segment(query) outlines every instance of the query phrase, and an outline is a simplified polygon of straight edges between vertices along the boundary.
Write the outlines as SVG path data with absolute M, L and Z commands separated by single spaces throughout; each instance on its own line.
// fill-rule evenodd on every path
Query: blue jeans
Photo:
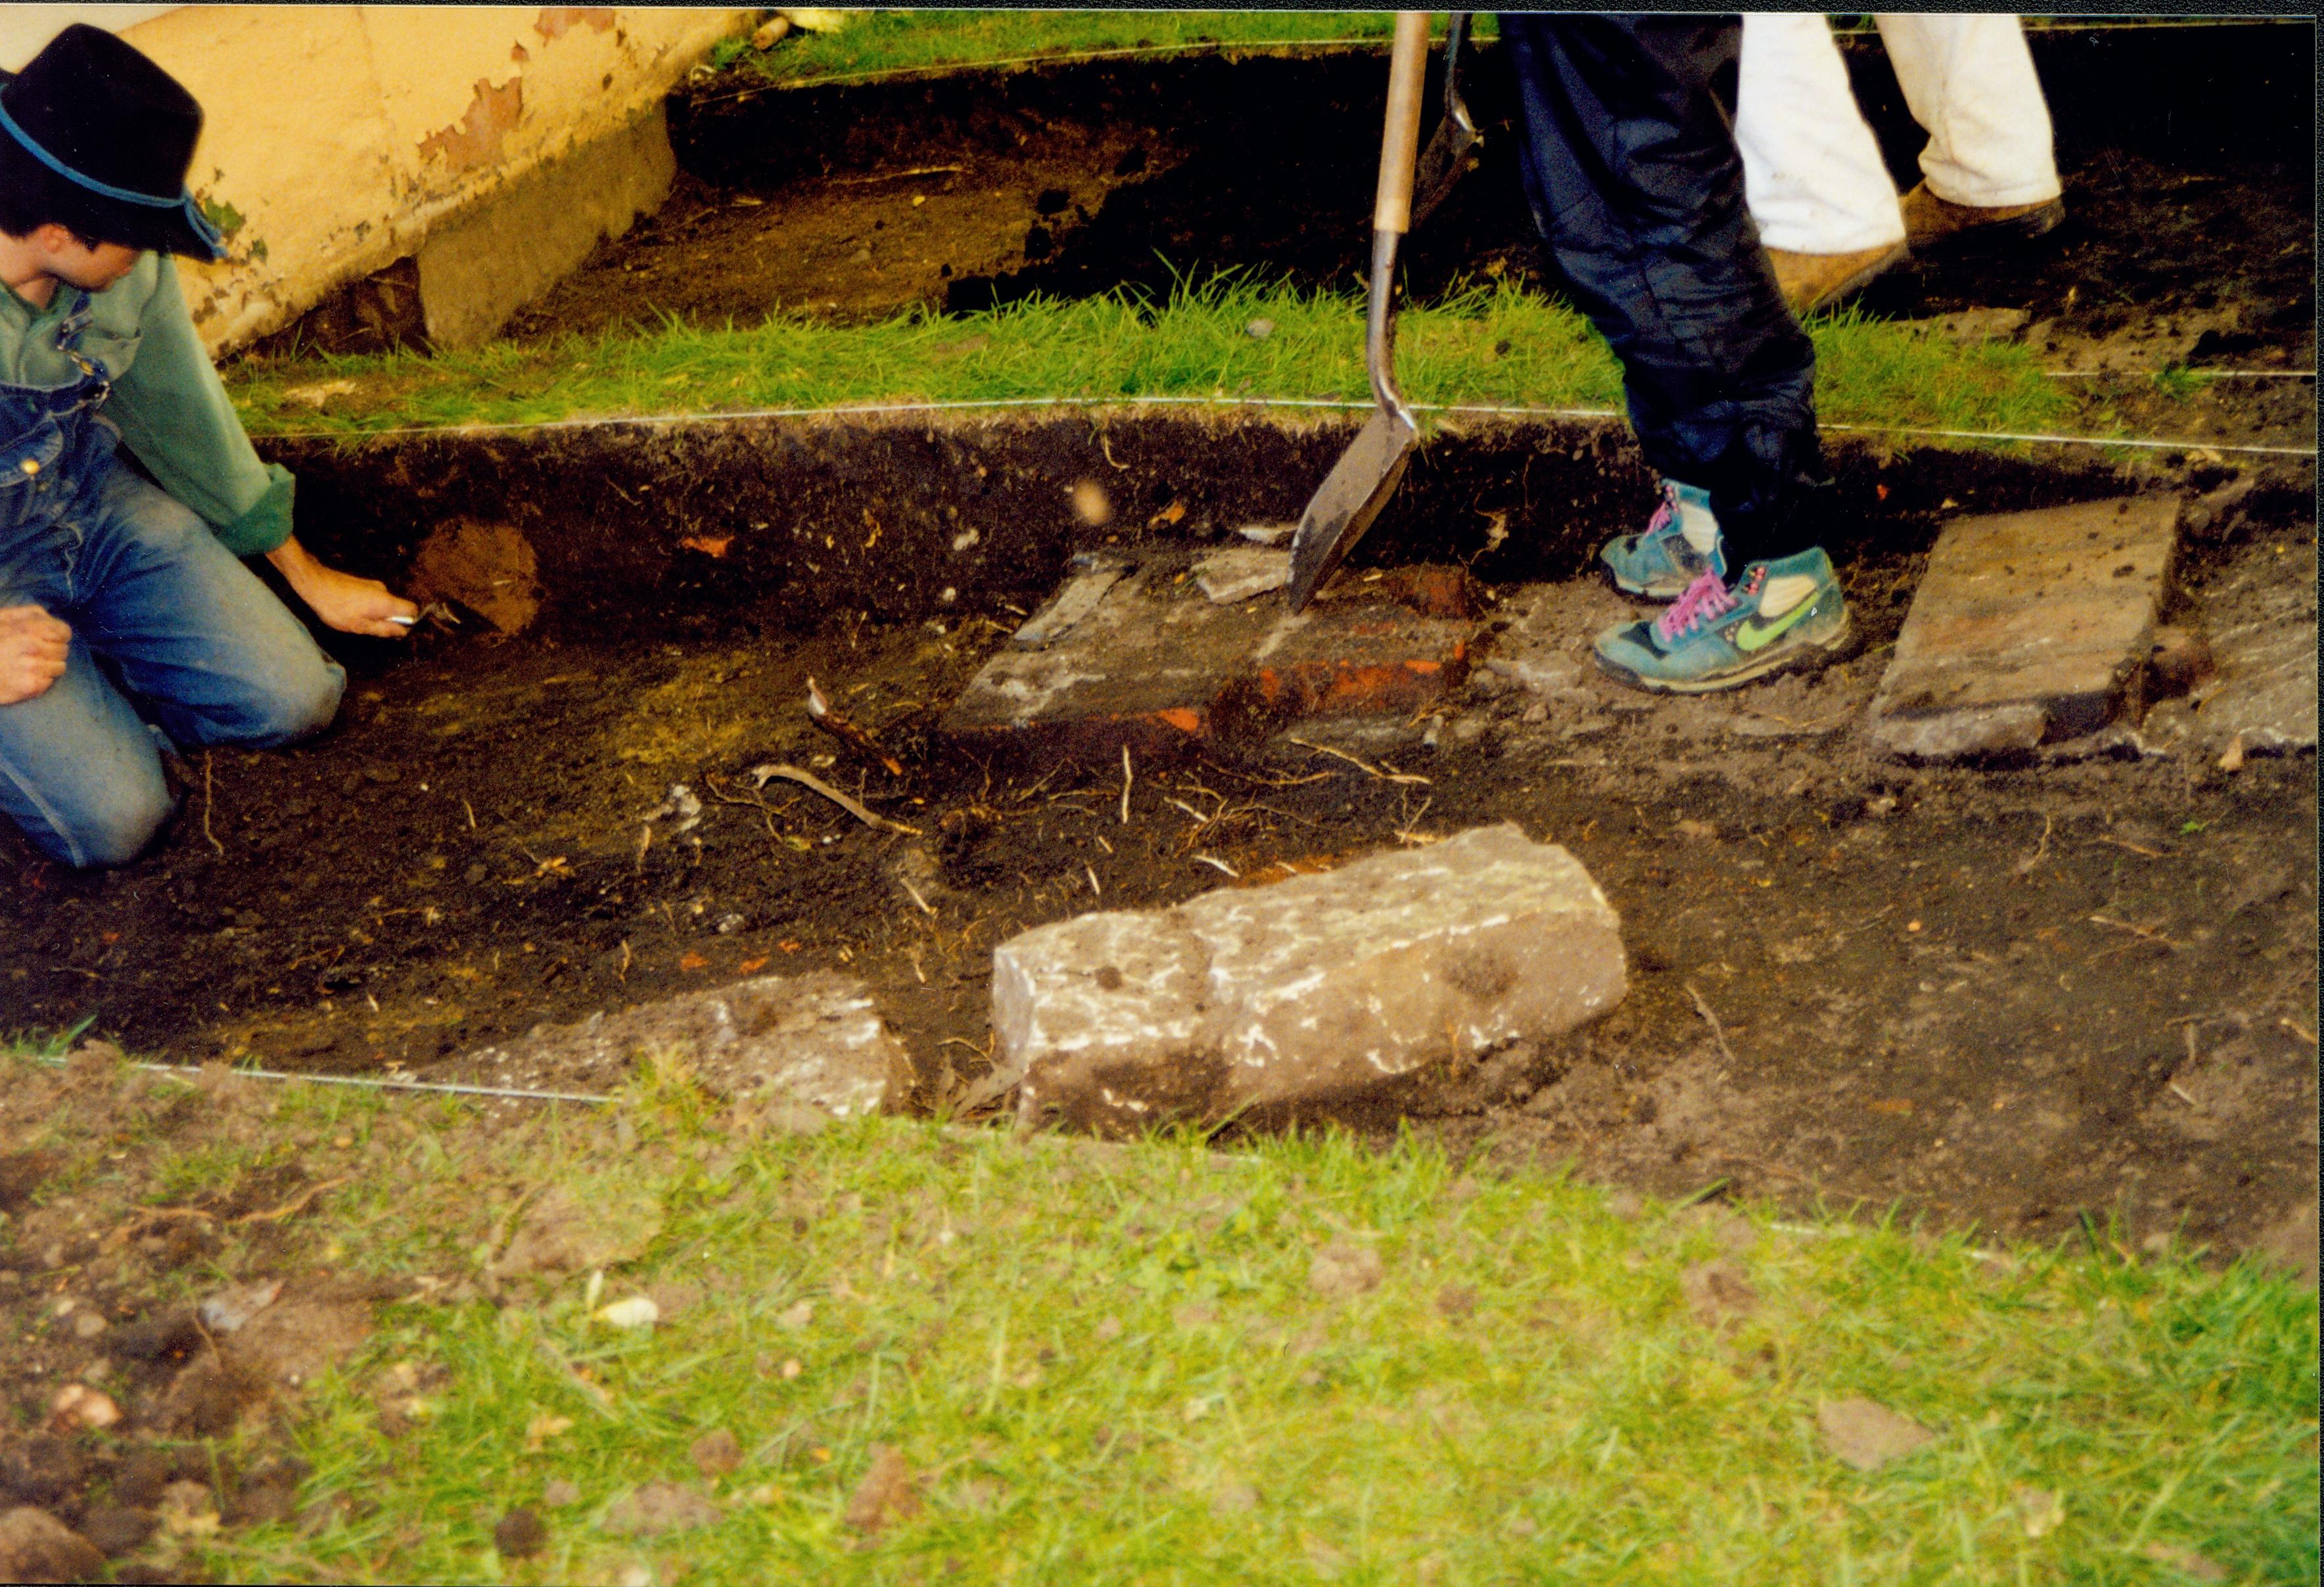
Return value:
M 1814 545 L 1825 491 L 1814 411 L 1814 347 L 1787 309 L 1746 207 L 1744 169 L 1730 127 L 1741 28 L 1734 15 L 1533 14 L 1504 15 L 1499 36 L 1517 84 L 1523 129 L 1518 164 L 1536 222 L 1573 299 L 1620 360 L 1630 420 L 1646 462 L 1664 477 L 1707 489 L 1723 536 L 1728 567 L 1791 555 Z
M 346 675 L 254 574 L 218 542 L 201 519 L 124 464 L 109 459 L 60 512 L 0 514 L 0 606 L 36 604 L 73 629 L 65 672 L 40 697 L 0 707 L 0 806 L 44 854 L 75 867 L 120 864 L 140 853 L 174 810 L 150 721 L 178 745 L 276 746 L 322 729 L 336 715 Z

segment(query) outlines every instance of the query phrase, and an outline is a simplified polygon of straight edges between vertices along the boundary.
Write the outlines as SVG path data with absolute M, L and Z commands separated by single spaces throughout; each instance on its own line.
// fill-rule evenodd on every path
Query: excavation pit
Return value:
M 529 1032 L 759 976 L 834 973 L 863 983 L 904 1054 L 888 1105 L 918 1112 L 986 1101 L 992 950 L 1018 931 L 1101 909 L 1155 909 L 1504 821 L 1576 855 L 1622 917 L 1632 991 L 1606 1019 L 1553 1042 L 1512 1045 L 1388 1097 L 1354 1126 L 1390 1130 L 1407 1115 L 1452 1145 L 1536 1154 L 1664 1194 L 1702 1187 L 1923 1209 L 1950 1223 L 2043 1233 L 2101 1208 L 2129 1228 L 2242 1246 L 2311 1194 L 2314 759 L 2255 743 L 2232 772 L 2193 752 L 2142 759 L 2129 745 L 1968 769 L 1901 765 L 1868 740 L 1864 721 L 1946 499 L 1999 511 L 2122 494 L 2134 477 L 1978 455 L 1836 453 L 1843 491 L 1884 503 L 1887 549 L 1858 544 L 1840 559 L 1867 650 L 1830 670 L 1709 700 L 1650 700 L 1613 687 L 1586 664 L 1589 636 L 1631 608 L 1582 571 L 1588 550 L 1635 501 L 1635 465 L 1608 435 L 1480 433 L 1440 441 L 1350 574 L 1416 580 L 1403 548 L 1468 531 L 1529 457 L 1536 509 L 1499 548 L 1458 547 L 1479 571 L 1469 678 L 1419 709 L 1268 724 L 1166 762 L 1094 758 L 1024 765 L 945 741 L 937 725 L 1084 549 L 1191 559 L 1292 513 L 1299 458 L 1329 458 L 1331 429 L 1110 426 L 1117 491 L 1170 482 L 1189 512 L 1144 534 L 1077 524 L 1070 486 L 1107 465 L 1085 418 L 960 428 L 703 429 L 612 438 L 429 438 L 299 458 L 315 500 L 337 503 L 355 565 L 401 578 L 428 517 L 521 523 L 536 553 L 539 614 L 519 632 L 429 623 L 409 649 L 344 646 L 355 674 L 339 726 L 310 745 L 188 759 L 183 813 L 155 853 L 118 872 L 69 873 L 39 862 L 10 834 L 0 899 L 0 1001 L 12 1028 L 92 1030 L 171 1059 L 494 1084 L 489 1055 Z M 2215 593 L 2312 577 L 2313 540 L 2294 481 L 2265 483 L 2183 550 L 2173 618 L 2200 626 Z M 870 503 L 893 558 L 841 538 L 816 573 L 779 555 L 814 519 L 858 524 Z M 807 678 L 903 767 L 899 776 L 811 724 Z M 752 772 L 791 765 L 862 805 L 874 826 L 798 783 Z M 964 573 L 951 545 L 971 527 L 995 553 Z M 602 1090 L 597 1072 L 527 1076 L 546 1089 Z M 723 558 L 685 548 L 733 531 Z

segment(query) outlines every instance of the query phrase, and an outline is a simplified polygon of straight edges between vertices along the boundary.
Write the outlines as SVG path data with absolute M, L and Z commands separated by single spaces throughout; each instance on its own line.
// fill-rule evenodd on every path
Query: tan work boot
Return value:
M 2029 241 L 2052 230 L 2064 218 L 2063 197 L 2038 203 L 2002 207 L 1975 207 L 1954 204 L 1930 192 L 1924 180 L 1904 197 L 1902 206 L 1911 247 L 1926 251 L 1986 247 Z
M 1831 306 L 1862 291 L 1873 279 L 1909 257 L 1908 245 L 1903 242 L 1870 249 L 1838 254 L 1793 253 L 1771 248 L 1766 250 L 1784 298 L 1796 318 L 1803 318 L 1821 308 Z

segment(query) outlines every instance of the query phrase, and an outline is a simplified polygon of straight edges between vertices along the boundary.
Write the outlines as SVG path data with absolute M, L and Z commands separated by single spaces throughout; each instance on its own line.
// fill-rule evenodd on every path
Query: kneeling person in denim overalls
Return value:
M 202 112 L 180 86 L 135 50 L 100 30 L 74 25 L 0 88 L 0 805 L 43 853 L 74 866 L 120 864 L 141 852 L 173 811 L 152 729 L 180 745 L 279 745 L 324 728 L 336 714 L 345 674 L 239 558 L 263 553 L 323 623 L 343 632 L 399 638 L 417 610 L 377 583 L 325 567 L 290 536 L 292 477 L 259 461 L 195 332 L 169 254 L 218 259 L 221 243 L 183 186 Z

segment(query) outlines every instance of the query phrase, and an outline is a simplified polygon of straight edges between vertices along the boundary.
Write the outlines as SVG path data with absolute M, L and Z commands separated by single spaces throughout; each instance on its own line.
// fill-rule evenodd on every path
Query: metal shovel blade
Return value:
M 1416 431 L 1409 420 L 1392 411 L 1376 411 L 1333 467 L 1307 506 L 1293 540 L 1288 604 L 1293 612 L 1302 611 L 1318 587 L 1370 527 L 1396 490 L 1416 443 Z
M 1410 225 L 1416 228 L 1434 212 L 1469 169 L 1469 154 L 1482 139 L 1460 91 L 1460 59 L 1470 24 L 1470 13 L 1453 13 L 1449 16 L 1446 43 L 1443 118 L 1416 162 Z
M 1466 172 L 1468 156 L 1481 138 L 1469 120 L 1466 106 L 1457 104 L 1451 107 L 1417 160 L 1411 225 L 1416 227 L 1432 215 Z

